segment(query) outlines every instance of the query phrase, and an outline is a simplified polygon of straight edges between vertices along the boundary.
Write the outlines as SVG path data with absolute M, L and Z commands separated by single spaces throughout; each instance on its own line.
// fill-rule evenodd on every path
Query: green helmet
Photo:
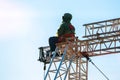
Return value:
M 65 13 L 63 17 L 62 16 L 63 22 L 70 22 L 72 18 L 72 15 L 69 13 Z

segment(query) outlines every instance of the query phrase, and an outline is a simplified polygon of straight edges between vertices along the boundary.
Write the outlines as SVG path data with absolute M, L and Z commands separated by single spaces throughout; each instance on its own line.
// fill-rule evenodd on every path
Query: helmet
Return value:
M 63 22 L 70 22 L 72 18 L 72 15 L 69 13 L 65 13 L 63 17 L 62 16 Z

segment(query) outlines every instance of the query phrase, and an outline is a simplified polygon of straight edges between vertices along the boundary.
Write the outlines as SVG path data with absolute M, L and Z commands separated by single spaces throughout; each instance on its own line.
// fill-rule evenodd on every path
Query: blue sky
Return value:
M 37 61 L 39 52 L 38 47 L 43 46 L 47 46 L 48 44 L 48 38 L 55 35 L 58 28 L 62 21 L 61 22 L 61 17 L 64 13 L 68 12 L 72 14 L 73 15 L 72 24 L 75 26 L 76 30 L 76 35 L 79 36 L 79 39 L 82 39 L 82 36 L 84 36 L 84 29 L 83 24 L 109 19 L 118 18 L 120 17 L 120 9 L 119 11 L 120 5 L 120 1 L 118 0 L 67 0 L 0 0 L 0 80 L 43 80 L 43 74 L 44 76 L 43 68 L 43 64 Z M 113 54 L 111 55 L 102 56 L 96 57 L 92 57 L 92 59 L 97 66 L 111 79 L 109 80 L 119 80 L 120 78 L 119 76 L 120 72 L 120 54 Z M 106 80 L 97 70 L 96 68 L 89 63 L 89 79 L 87 80 Z

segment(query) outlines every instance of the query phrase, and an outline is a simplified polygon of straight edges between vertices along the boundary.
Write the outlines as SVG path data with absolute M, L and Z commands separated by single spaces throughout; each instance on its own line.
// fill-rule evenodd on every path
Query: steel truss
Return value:
M 53 52 L 54 55 L 51 60 L 47 71 L 45 76 L 44 80 L 87 80 L 88 77 L 87 76 L 88 66 L 88 62 L 86 58 L 81 58 L 83 57 L 78 50 L 77 46 L 77 42 L 79 41 L 74 41 L 76 42 L 69 42 L 57 44 L 57 47 L 55 52 Z M 60 52 L 64 54 L 60 57 L 55 57 L 56 53 L 57 51 L 58 53 L 58 48 Z
M 82 25 L 85 26 L 85 36 L 82 36 L 87 39 L 83 40 L 80 40 L 76 38 L 75 37 L 74 42 L 68 41 L 64 42 L 66 43 L 61 43 L 57 44 L 57 47 L 55 52 L 53 52 L 54 55 L 51 60 L 47 72 L 46 70 L 46 74 L 44 80 L 88 80 L 88 60 L 82 55 L 87 53 L 87 56 L 91 57 L 93 56 L 97 56 L 109 54 L 118 53 L 120 52 L 120 18 L 116 18 L 118 19 L 114 19 L 97 22 L 86 24 Z M 55 57 L 56 53 L 57 52 L 61 52 L 63 55 L 60 57 Z
M 84 43 L 87 45 L 82 44 L 84 45 L 81 45 L 82 50 L 80 51 L 86 51 L 89 55 L 90 56 L 95 56 L 108 54 L 115 53 L 119 53 L 120 51 L 120 18 L 118 18 L 114 19 L 108 20 L 97 22 L 86 24 L 84 24 L 85 28 L 85 36 L 82 37 L 87 38 L 87 40 L 83 40 L 82 43 Z

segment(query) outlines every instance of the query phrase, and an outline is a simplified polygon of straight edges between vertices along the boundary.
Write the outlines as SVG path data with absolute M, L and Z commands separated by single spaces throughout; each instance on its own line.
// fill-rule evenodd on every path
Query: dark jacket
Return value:
M 58 36 L 61 36 L 67 34 L 75 34 L 75 30 L 74 26 L 70 23 L 67 23 L 63 22 L 58 30 Z

